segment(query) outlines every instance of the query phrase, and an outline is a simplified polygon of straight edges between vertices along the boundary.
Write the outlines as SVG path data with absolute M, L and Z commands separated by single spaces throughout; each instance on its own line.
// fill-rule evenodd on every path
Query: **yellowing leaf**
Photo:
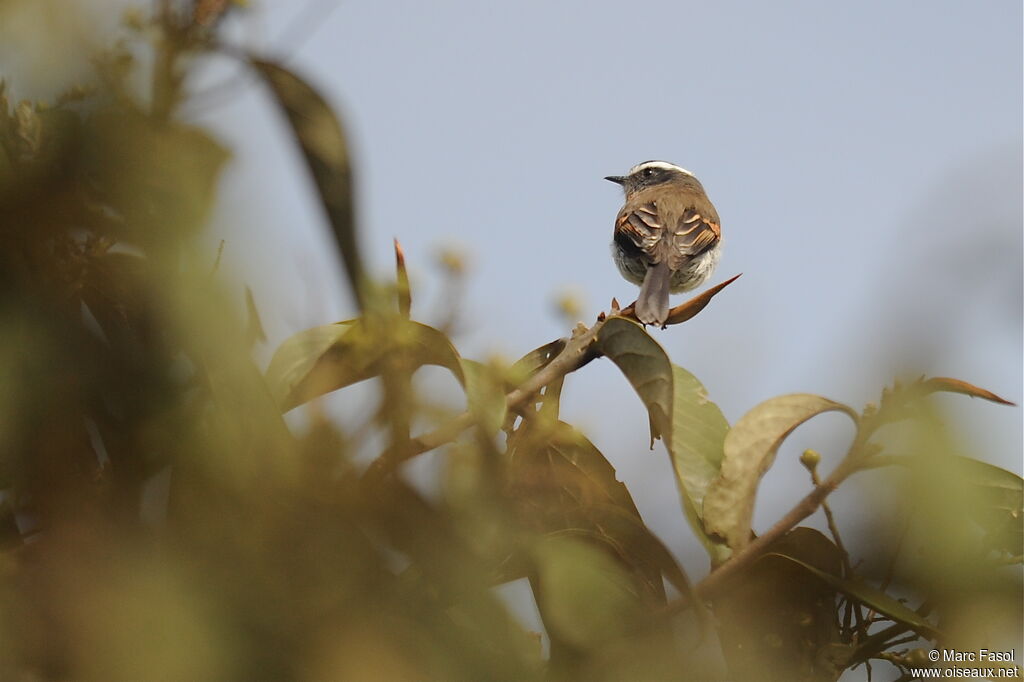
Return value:
M 980 398 L 993 402 L 1006 405 L 1013 405 L 1015 404 L 991 392 L 961 380 L 944 377 L 933 377 L 922 382 L 921 386 L 927 393 L 936 392 L 952 392 Z

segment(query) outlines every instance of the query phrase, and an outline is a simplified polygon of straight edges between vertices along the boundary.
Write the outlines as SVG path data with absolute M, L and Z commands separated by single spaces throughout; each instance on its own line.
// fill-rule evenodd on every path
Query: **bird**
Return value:
M 669 313 L 669 294 L 689 291 L 701 285 L 710 277 L 720 258 L 722 242 L 719 216 L 699 180 L 690 171 L 666 161 L 650 160 L 636 165 L 624 176 L 606 176 L 606 180 L 622 185 L 625 195 L 625 202 L 615 221 L 612 245 L 613 258 L 624 279 L 641 287 L 634 308 L 635 316 L 642 323 L 664 327 Z

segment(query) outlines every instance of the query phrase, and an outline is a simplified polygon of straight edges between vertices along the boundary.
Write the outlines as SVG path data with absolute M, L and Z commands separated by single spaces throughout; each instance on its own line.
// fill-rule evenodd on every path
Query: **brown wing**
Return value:
M 620 212 L 616 220 L 614 236 L 615 241 L 626 254 L 635 257 L 644 256 L 649 260 L 655 260 L 658 245 L 665 231 L 654 202 L 644 204 L 624 207 Z
M 676 222 L 672 241 L 675 248 L 671 250 L 674 257 L 670 257 L 670 266 L 674 269 L 678 269 L 683 261 L 691 259 L 712 248 L 721 239 L 721 229 L 716 219 L 712 219 L 703 215 L 695 208 L 687 208 Z

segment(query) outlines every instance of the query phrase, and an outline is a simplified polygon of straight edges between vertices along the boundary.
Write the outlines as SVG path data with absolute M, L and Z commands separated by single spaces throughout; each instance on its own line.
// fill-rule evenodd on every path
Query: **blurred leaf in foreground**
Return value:
M 351 168 L 347 140 L 338 117 L 315 89 L 291 71 L 276 63 L 254 58 L 249 61 L 266 81 L 284 112 L 306 160 L 331 226 L 333 235 L 357 303 L 365 311 L 367 303 L 367 294 L 364 268 L 357 238 Z
M 834 682 L 842 674 L 844 657 L 848 652 L 840 640 L 840 627 L 835 608 L 836 588 L 829 583 L 815 578 L 809 581 L 806 566 L 824 575 L 838 577 L 841 572 L 841 558 L 838 548 L 818 531 L 803 527 L 794 529 L 772 546 L 775 551 L 790 558 L 769 554 L 757 560 L 714 603 L 715 612 L 721 622 L 720 637 L 734 678 L 746 682 L 775 682 L 781 680 L 796 682 Z
M 385 362 L 400 360 L 411 369 L 427 364 L 441 366 L 450 370 L 460 382 L 464 381 L 463 369 L 457 352 L 443 333 L 427 325 L 397 317 L 353 320 L 311 328 L 294 335 L 282 343 L 275 352 L 267 371 L 267 380 L 278 403 L 285 412 L 322 395 L 380 374 Z

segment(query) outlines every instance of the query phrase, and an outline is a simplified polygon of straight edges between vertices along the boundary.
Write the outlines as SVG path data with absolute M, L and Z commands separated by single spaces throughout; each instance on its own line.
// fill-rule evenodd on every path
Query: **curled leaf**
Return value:
M 757 488 L 762 477 L 774 461 L 775 455 L 783 440 L 802 423 L 819 414 L 830 411 L 842 411 L 857 421 L 857 414 L 847 406 L 812 394 L 792 394 L 769 399 L 753 408 L 736 423 L 725 437 L 723 459 L 720 472 L 709 488 L 703 506 L 705 528 L 709 533 L 722 537 L 734 551 L 744 548 L 750 539 L 751 525 Z

